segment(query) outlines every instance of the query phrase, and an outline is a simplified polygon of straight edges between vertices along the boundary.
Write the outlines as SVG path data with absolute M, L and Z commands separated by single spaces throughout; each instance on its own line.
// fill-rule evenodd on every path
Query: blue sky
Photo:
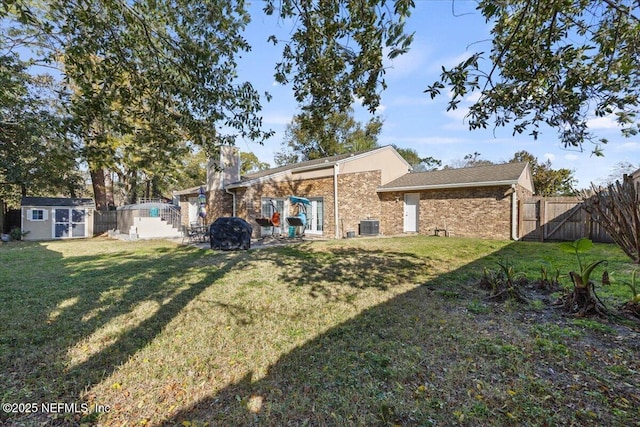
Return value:
M 585 145 L 583 152 L 565 148 L 559 143 L 554 130 L 544 131 L 537 141 L 526 135 L 512 136 L 512 128 L 506 128 L 469 131 L 463 118 L 472 99 L 455 111 L 446 112 L 447 96 L 433 100 L 422 91 L 439 77 L 442 65 L 452 66 L 473 52 L 490 50 L 489 32 L 491 27 L 475 9 L 476 1 L 450 0 L 417 0 L 415 10 L 407 24 L 410 31 L 415 31 L 415 38 L 409 53 L 389 62 L 386 77 L 388 88 L 382 95 L 382 104 L 377 113 L 383 118 L 384 124 L 379 140 L 380 145 L 393 144 L 405 148 L 413 148 L 422 156 L 432 156 L 448 164 L 461 160 L 466 154 L 480 152 L 482 159 L 498 162 L 510 159 L 516 151 L 527 150 L 541 160 L 550 159 L 554 168 L 568 168 L 573 170 L 580 188 L 588 187 L 590 182 L 599 183 L 608 177 L 619 162 L 628 161 L 640 166 L 640 143 L 638 138 L 623 138 L 611 118 L 601 118 L 590 121 L 590 128 L 610 142 L 604 146 L 605 158 L 591 156 L 592 144 Z M 273 16 L 266 16 L 261 12 L 262 2 L 256 1 L 252 6 L 252 21 L 248 28 L 247 37 L 254 49 L 240 63 L 239 75 L 241 79 L 250 81 L 260 92 L 269 91 L 274 98 L 268 103 L 264 103 L 263 124 L 277 133 L 262 146 L 250 141 L 238 141 L 240 150 L 254 152 L 259 159 L 274 166 L 273 157 L 280 150 L 285 128 L 298 109 L 290 86 L 275 85 L 273 75 L 274 65 L 279 60 L 282 47 L 267 43 L 267 36 L 274 34 L 284 37 L 292 29 Z M 361 108 L 356 110 L 356 118 L 365 123 L 370 116 Z

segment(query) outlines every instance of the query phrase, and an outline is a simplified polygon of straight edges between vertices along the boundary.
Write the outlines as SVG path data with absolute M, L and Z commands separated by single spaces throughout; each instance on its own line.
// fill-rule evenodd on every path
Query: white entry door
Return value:
M 307 208 L 307 223 L 305 229 L 305 234 L 317 234 L 321 235 L 323 232 L 323 199 L 311 199 L 311 206 Z
M 410 193 L 404 195 L 404 232 L 418 232 L 418 212 L 420 196 L 418 193 Z

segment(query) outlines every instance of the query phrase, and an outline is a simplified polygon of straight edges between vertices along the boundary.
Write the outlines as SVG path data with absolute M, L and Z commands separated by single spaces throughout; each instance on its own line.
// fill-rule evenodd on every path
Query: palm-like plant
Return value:
M 583 238 L 570 242 L 564 242 L 560 244 L 561 250 L 570 253 L 574 253 L 578 262 L 579 272 L 571 271 L 569 274 L 574 285 L 573 291 L 563 297 L 563 304 L 566 310 L 576 315 L 583 316 L 593 314 L 604 316 L 607 314 L 607 309 L 597 296 L 595 289 L 595 283 L 591 280 L 591 276 L 594 270 L 599 266 L 608 262 L 605 260 L 598 260 L 585 265 L 581 257 L 582 254 L 591 250 L 593 246 L 593 242 L 587 238 Z M 606 270 L 603 275 L 603 283 L 608 276 Z

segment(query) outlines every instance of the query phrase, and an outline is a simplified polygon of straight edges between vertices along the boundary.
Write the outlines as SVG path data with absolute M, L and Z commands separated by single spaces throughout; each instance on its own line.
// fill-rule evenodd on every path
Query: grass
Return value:
M 181 425 L 185 426 L 250 425 L 410 425 L 640 425 L 640 399 L 638 323 L 613 316 L 610 320 L 568 318 L 539 301 L 528 305 L 487 302 L 485 292 L 474 285 L 486 267 L 494 268 L 505 259 L 530 278 L 538 278 L 541 262 L 548 262 L 563 273 L 562 281 L 568 286 L 567 271 L 575 268 L 575 258 L 558 250 L 557 245 L 418 236 L 405 238 L 357 239 L 313 243 L 243 252 L 219 253 L 157 241 L 125 242 L 100 239 L 39 243 L 13 243 L 0 246 L 0 388 L 2 403 L 86 403 L 82 409 L 15 414 L 0 412 L 1 425 Z M 633 266 L 614 245 L 597 245 L 588 258 L 605 258 L 622 281 L 630 276 Z M 628 298 L 620 281 L 598 290 L 600 298 L 612 309 Z

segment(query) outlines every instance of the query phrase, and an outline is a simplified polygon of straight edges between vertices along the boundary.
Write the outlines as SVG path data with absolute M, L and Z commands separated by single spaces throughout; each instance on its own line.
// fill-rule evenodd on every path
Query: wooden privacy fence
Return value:
M 609 243 L 614 242 L 598 222 L 593 220 L 583 207 L 583 203 L 579 198 L 571 197 L 533 197 L 519 201 L 519 222 L 518 226 L 520 238 L 524 240 L 549 241 L 572 241 L 584 237 L 589 237 L 592 241 Z
M 117 210 L 110 210 L 108 211 L 95 211 L 93 216 L 94 226 L 93 231 L 94 235 L 102 234 L 110 230 L 115 230 L 117 227 Z

